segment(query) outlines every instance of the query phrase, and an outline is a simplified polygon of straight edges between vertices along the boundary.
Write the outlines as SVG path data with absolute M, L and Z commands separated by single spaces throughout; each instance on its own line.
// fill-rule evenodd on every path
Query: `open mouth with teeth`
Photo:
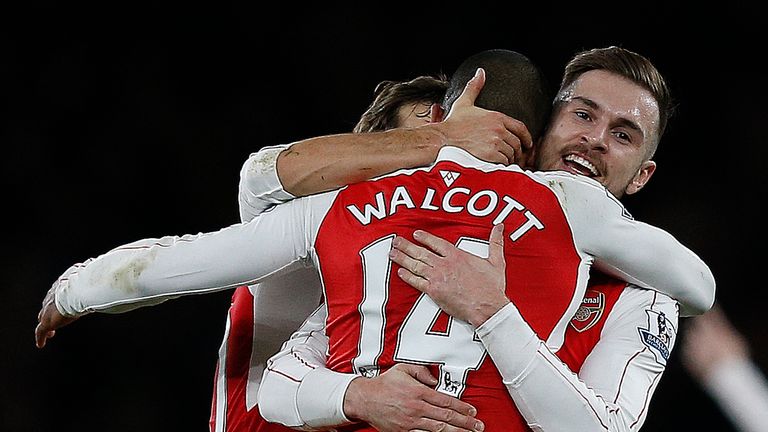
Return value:
M 575 154 L 570 154 L 564 157 L 564 164 L 568 167 L 577 174 L 578 174 L 590 177 L 597 177 L 599 173 L 596 167 L 590 162 L 582 157 Z

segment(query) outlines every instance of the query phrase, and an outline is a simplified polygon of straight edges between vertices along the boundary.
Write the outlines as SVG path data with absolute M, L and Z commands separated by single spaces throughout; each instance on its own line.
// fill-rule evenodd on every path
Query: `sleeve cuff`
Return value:
M 255 153 L 251 154 L 241 169 L 240 176 L 238 200 L 239 201 L 241 220 L 245 222 L 262 213 L 275 205 L 292 200 L 295 196 L 286 191 L 280 181 L 277 173 L 276 162 L 279 154 L 290 146 L 285 145 L 281 146 L 266 147 Z
M 276 162 L 280 153 L 290 147 L 290 145 L 280 145 L 282 146 L 266 147 L 255 153 L 250 156 L 244 173 L 248 185 L 255 191 L 264 191 L 268 197 L 278 201 L 287 201 L 295 198 L 295 196 L 285 191 L 277 173 Z
M 323 368 L 318 368 L 307 374 L 300 384 L 297 397 L 297 406 L 300 418 L 308 426 L 315 428 L 320 428 L 352 423 L 345 415 L 343 411 L 344 396 L 351 381 L 358 377 L 357 375 L 340 373 Z

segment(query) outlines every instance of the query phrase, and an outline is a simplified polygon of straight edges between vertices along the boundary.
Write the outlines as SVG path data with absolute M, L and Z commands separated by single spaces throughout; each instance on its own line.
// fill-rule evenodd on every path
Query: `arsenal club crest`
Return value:
M 580 306 L 571 321 L 571 325 L 577 332 L 583 332 L 591 328 L 598 323 L 603 314 L 606 302 L 604 293 L 593 290 L 587 290 Z

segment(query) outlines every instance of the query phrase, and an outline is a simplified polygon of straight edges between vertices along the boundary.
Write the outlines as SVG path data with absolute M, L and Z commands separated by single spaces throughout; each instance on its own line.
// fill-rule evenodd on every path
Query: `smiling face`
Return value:
M 583 74 L 559 94 L 549 127 L 536 151 L 536 168 L 540 170 L 562 170 L 593 178 L 603 184 L 617 197 L 637 192 L 649 180 L 655 169 L 655 163 L 648 158 L 659 137 L 659 105 L 650 92 L 622 76 L 603 70 L 591 70 Z

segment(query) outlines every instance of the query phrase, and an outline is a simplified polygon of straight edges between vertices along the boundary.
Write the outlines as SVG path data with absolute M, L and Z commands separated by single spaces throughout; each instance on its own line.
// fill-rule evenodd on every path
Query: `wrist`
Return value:
M 475 314 L 470 318 L 469 323 L 476 328 L 479 327 L 495 315 L 508 304 L 510 303 L 509 298 L 503 297 L 483 305 L 477 309 Z
M 447 144 L 447 138 L 445 134 L 440 131 L 436 124 L 429 124 L 419 127 L 407 129 L 396 129 L 392 131 L 396 133 L 401 133 L 406 136 L 397 139 L 398 145 L 407 147 L 398 149 L 396 154 L 411 155 L 407 156 L 411 162 L 412 167 L 416 167 L 428 165 L 432 163 L 436 160 L 438 152 Z
M 364 415 L 365 397 L 365 387 L 368 383 L 368 380 L 363 377 L 357 377 L 351 381 L 344 396 L 343 407 L 343 412 L 346 417 L 351 420 L 362 420 L 362 416 Z

